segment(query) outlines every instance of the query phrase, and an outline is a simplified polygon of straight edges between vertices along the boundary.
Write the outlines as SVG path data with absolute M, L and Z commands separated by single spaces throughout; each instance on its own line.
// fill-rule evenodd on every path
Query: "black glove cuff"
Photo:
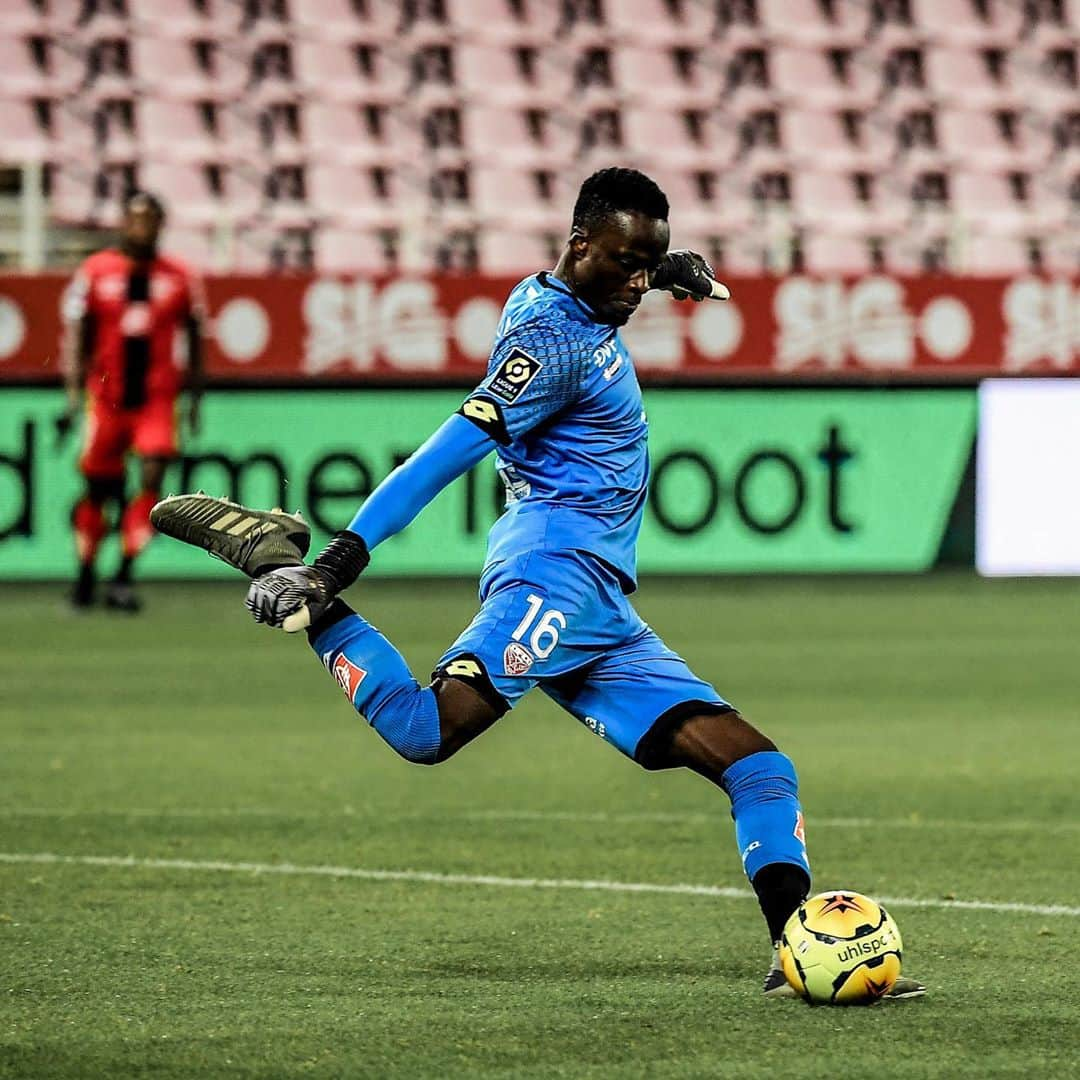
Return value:
M 331 595 L 336 595 L 353 584 L 371 560 L 365 541 L 359 535 L 347 530 L 337 532 L 315 560 L 313 566 L 322 576 L 326 582 Z

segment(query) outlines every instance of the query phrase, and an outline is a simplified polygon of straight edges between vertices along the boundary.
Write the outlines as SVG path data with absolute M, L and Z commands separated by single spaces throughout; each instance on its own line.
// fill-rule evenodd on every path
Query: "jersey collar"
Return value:
M 547 271 L 541 271 L 536 274 L 536 278 L 543 287 L 562 293 L 571 298 L 591 321 L 598 322 L 594 312 L 589 305 L 580 298 L 567 283 L 555 277 Z

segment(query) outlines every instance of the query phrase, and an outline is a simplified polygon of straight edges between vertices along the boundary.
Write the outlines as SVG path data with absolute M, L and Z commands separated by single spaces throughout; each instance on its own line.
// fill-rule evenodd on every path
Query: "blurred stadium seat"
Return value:
M 573 188 L 589 170 L 610 163 L 634 164 L 669 184 L 675 222 L 735 262 L 758 259 L 760 271 L 786 264 L 762 253 L 786 242 L 793 258 L 831 272 L 868 266 L 867 236 L 882 236 L 885 267 L 949 261 L 947 236 L 978 219 L 993 238 L 970 245 L 963 267 L 1018 265 L 1029 241 L 1059 268 L 1074 259 L 1080 158 L 1080 0 L 1026 4 L 1007 0 L 601 0 L 558 4 L 537 0 L 174 0 L 164 16 L 159 0 L 72 3 L 0 0 L 1 132 L 4 161 L 49 163 L 52 213 L 57 223 L 108 224 L 110 193 L 125 177 L 161 188 L 189 252 L 227 252 L 204 230 L 239 221 L 262 231 L 242 259 L 294 247 L 273 237 L 307 230 L 304 249 L 333 268 L 388 266 L 394 230 L 426 220 L 433 231 L 417 265 L 446 266 L 447 243 L 487 267 L 527 270 L 554 234 L 563 235 Z M 765 214 L 769 241 L 746 240 Z M 333 226 L 351 230 L 340 243 L 331 239 Z

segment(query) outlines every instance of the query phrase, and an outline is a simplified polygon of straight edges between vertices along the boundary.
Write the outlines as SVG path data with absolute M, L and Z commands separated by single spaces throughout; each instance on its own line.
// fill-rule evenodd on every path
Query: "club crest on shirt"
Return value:
M 532 666 L 535 659 L 526 647 L 517 642 L 510 642 L 504 652 L 504 670 L 507 675 L 516 676 L 525 674 Z
M 519 348 L 514 348 L 501 364 L 488 384 L 487 389 L 491 394 L 508 403 L 514 402 L 530 384 L 542 368 L 542 364 Z
M 366 677 L 367 671 L 351 663 L 344 654 L 340 654 L 333 662 L 331 672 L 351 703 L 354 702 L 355 695 L 361 684 Z

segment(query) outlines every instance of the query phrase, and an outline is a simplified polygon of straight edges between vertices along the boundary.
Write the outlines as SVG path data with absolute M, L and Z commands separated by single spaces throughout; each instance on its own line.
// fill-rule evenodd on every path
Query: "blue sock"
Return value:
M 722 774 L 721 783 L 731 800 L 737 841 L 745 872 L 751 882 L 762 867 L 778 863 L 792 863 L 810 876 L 803 829 L 803 817 L 798 799 L 797 778 L 793 764 L 787 756 L 775 751 L 762 751 L 738 760 Z
M 354 612 L 334 623 L 311 641 L 314 651 L 345 692 L 353 706 L 402 757 L 415 763 L 434 764 L 440 745 L 440 726 L 436 697 L 431 687 L 421 688 L 400 654 L 384 636 Z

